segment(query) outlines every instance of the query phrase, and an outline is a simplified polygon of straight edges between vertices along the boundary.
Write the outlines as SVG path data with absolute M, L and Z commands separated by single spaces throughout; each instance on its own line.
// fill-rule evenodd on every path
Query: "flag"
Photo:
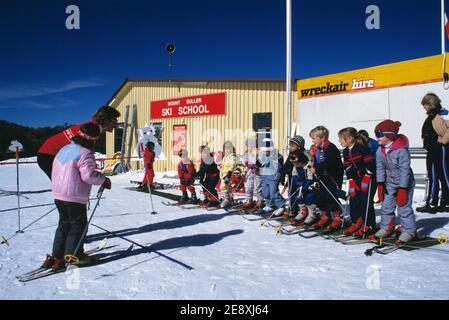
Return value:
M 446 13 L 444 13 L 444 21 L 445 27 L 446 35 L 449 39 L 449 23 Z

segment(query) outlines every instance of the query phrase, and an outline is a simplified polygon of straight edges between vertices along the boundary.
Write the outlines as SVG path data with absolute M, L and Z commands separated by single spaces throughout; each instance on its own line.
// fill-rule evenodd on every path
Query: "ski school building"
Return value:
M 292 93 L 292 124 L 287 124 L 285 80 L 137 80 L 127 79 L 107 103 L 118 109 L 122 115 L 119 120 L 118 129 L 107 135 L 107 155 L 111 156 L 120 149 L 122 142 L 122 129 L 127 107 L 136 106 L 138 129 L 150 123 L 163 128 L 161 138 L 162 149 L 166 158 L 156 162 L 156 171 L 175 170 L 178 160 L 177 151 L 181 148 L 186 148 L 193 159 L 197 159 L 199 145 L 208 143 L 212 150 L 216 151 L 220 150 L 224 141 L 229 140 L 235 142 L 237 154 L 244 154 L 244 140 L 251 134 L 257 134 L 259 139 L 270 135 L 277 148 L 286 155 L 286 145 L 287 125 L 291 125 L 292 135 L 299 134 L 306 138 L 306 148 L 310 146 L 309 131 L 317 125 L 325 125 L 330 131 L 330 139 L 338 145 L 338 131 L 342 128 L 350 126 L 367 130 L 371 135 L 377 122 L 387 119 L 397 120 L 402 122 L 401 132 L 409 137 L 411 148 L 422 149 L 421 134 L 421 127 L 426 115 L 420 103 L 423 96 L 428 92 L 435 92 L 442 100 L 443 107 L 449 105 L 448 91 L 444 87 L 443 72 L 447 72 L 443 54 L 418 59 L 296 81 L 296 89 Z M 425 173 L 425 164 L 421 161 L 414 168 L 416 172 Z M 130 136 L 127 132 L 124 145 L 129 143 Z M 139 168 L 139 161 L 133 167 Z M 136 138 L 132 143 L 133 151 Z

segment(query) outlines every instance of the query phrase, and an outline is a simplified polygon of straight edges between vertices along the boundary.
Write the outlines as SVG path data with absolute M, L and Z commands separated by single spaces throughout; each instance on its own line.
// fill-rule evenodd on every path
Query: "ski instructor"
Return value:
M 43 144 L 38 151 L 37 160 L 39 166 L 46 174 L 49 178 L 51 180 L 52 169 L 53 161 L 56 155 L 63 147 L 71 142 L 73 137 L 77 135 L 80 129 L 83 124 L 77 124 L 47 139 Z M 118 116 L 120 118 L 120 113 L 115 108 L 108 106 L 101 106 L 89 122 L 99 124 L 101 132 L 112 132 L 116 125 Z

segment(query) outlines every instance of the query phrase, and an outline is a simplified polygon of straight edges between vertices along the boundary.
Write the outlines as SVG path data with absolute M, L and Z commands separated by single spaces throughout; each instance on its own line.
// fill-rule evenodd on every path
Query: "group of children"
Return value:
M 207 145 L 200 146 L 200 158 L 198 171 L 185 150 L 178 153 L 181 159 L 178 165 L 182 202 L 198 203 L 194 185 L 197 179 L 205 194 L 201 204 L 210 207 L 229 207 L 234 204 L 233 190 L 246 190 L 246 200 L 242 207 L 247 210 L 251 209 L 277 217 L 287 212 L 293 224 L 303 223 L 317 228 L 324 227 L 330 230 L 344 227 L 344 234 L 358 236 L 370 234 L 378 238 L 385 238 L 397 232 L 395 211 L 397 211 L 400 227 L 399 242 L 410 242 L 416 235 L 416 223 L 412 205 L 415 182 L 410 162 L 407 137 L 399 133 L 400 123 L 390 120 L 384 120 L 375 127 L 376 141 L 368 136 L 367 132 L 348 127 L 340 130 L 338 134 L 343 153 L 343 160 L 337 147 L 329 141 L 329 132 L 324 126 L 319 126 L 310 131 L 309 135 L 313 144 L 308 156 L 305 152 L 305 140 L 299 135 L 289 140 L 289 154 L 285 160 L 275 148 L 271 139 L 266 137 L 258 147 L 256 139 L 247 139 L 246 149 L 240 164 L 232 141 L 226 141 L 219 155 L 220 161 Z M 48 256 L 43 266 L 57 271 L 65 266 L 64 255 L 74 254 L 81 259 L 86 257 L 82 249 L 82 235 L 87 223 L 87 205 L 92 185 L 101 185 L 105 188 L 111 189 L 111 181 L 96 170 L 94 155 L 95 145 L 102 131 L 110 129 L 120 114 L 110 107 L 102 107 L 99 111 L 99 120 L 87 122 L 74 129 L 73 138 L 54 147 L 55 155 L 47 173 L 52 181 L 52 189 L 60 219 L 55 235 L 52 255 Z M 154 175 L 153 163 L 155 158 L 154 144 L 150 142 L 146 145 L 145 164 L 146 171 L 143 186 L 152 186 Z M 373 203 L 375 192 L 382 203 L 380 227 L 377 231 Z M 348 200 L 351 224 L 345 225 L 345 208 L 339 200 Z M 349 182 L 348 194 L 342 190 L 344 174 Z M 285 199 L 278 190 L 280 184 L 289 192 Z M 217 188 L 223 193 L 224 199 L 220 199 Z M 238 164 L 243 166 L 243 172 L 238 172 Z
M 305 139 L 300 136 L 295 136 L 289 140 L 289 153 L 285 161 L 282 156 L 274 147 L 272 140 L 267 137 L 258 147 L 256 139 L 245 140 L 246 150 L 238 164 L 234 145 L 229 140 L 224 143 L 221 163 L 217 166 L 217 161 L 208 146 L 200 146 L 201 161 L 197 172 L 194 164 L 188 157 L 186 150 L 181 150 L 179 154 L 181 159 L 178 165 L 178 173 L 180 178 L 183 203 L 200 203 L 205 206 L 226 208 L 234 205 L 233 193 L 237 180 L 240 187 L 243 183 L 247 198 L 241 208 L 272 216 L 288 215 L 292 224 L 303 224 L 318 228 L 333 230 L 344 227 L 344 234 L 353 236 L 372 235 L 384 238 L 392 235 L 396 232 L 395 211 L 397 210 L 401 225 L 399 241 L 406 242 L 413 240 L 416 233 L 416 224 L 412 204 L 414 185 L 414 178 L 410 163 L 410 154 L 408 148 L 408 139 L 399 133 L 400 123 L 390 120 L 384 120 L 375 127 L 376 140 L 370 138 L 367 132 L 350 127 L 341 129 L 338 134 L 340 144 L 343 149 L 343 158 L 335 144 L 329 141 L 329 131 L 323 126 L 316 127 L 309 133 L 312 143 L 309 154 L 305 154 Z M 382 204 L 380 229 L 376 229 L 374 202 L 375 193 Z M 197 178 L 203 190 L 204 200 L 199 201 L 196 195 L 194 183 Z M 348 224 L 344 217 L 347 205 L 343 205 L 341 200 L 348 200 L 351 224 Z M 345 174 L 349 185 L 347 194 L 342 188 Z M 235 178 L 235 173 L 238 165 L 243 165 L 243 172 Z M 284 186 L 284 190 L 289 192 L 284 199 L 279 190 L 279 185 Z M 223 193 L 223 199 L 219 198 L 217 187 Z M 191 193 L 190 200 L 187 191 Z

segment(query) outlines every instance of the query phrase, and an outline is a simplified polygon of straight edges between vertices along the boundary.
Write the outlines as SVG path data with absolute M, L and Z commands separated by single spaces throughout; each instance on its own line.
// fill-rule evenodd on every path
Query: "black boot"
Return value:
M 441 199 L 440 204 L 438 208 L 438 212 L 449 212 L 449 203 L 447 201 L 443 200 L 442 201 Z
M 433 214 L 437 213 L 440 209 L 440 206 L 436 205 L 438 204 L 430 203 L 431 204 L 427 203 L 425 205 L 421 207 L 417 207 L 416 210 L 418 212 L 425 213 L 429 213 Z
M 187 191 L 183 191 L 182 197 L 181 198 L 179 202 L 179 203 L 184 204 L 188 202 L 189 200 L 188 196 Z

